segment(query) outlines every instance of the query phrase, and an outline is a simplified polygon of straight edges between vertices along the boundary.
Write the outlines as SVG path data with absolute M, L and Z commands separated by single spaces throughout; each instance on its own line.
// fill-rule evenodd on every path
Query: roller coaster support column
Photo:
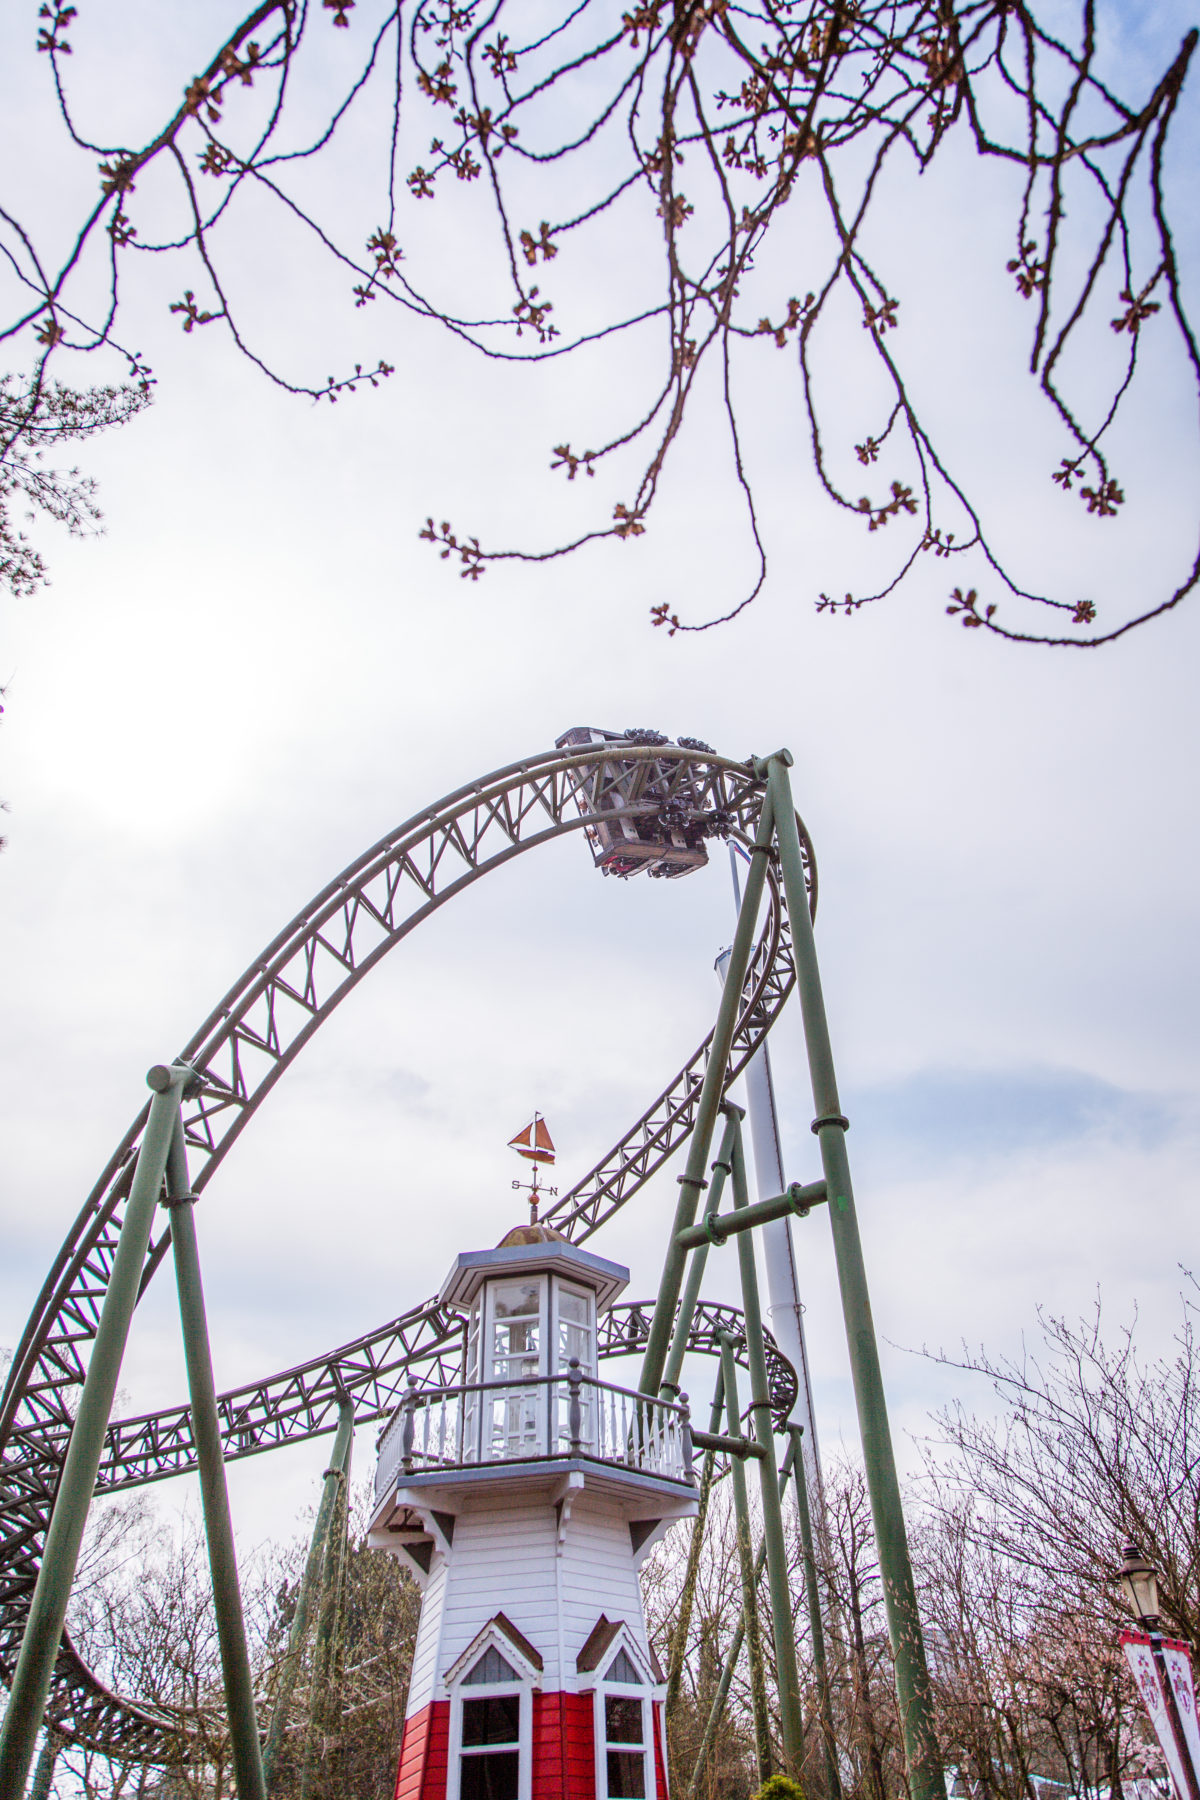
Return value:
M 694 1521 L 675 1629 L 671 1638 L 665 1704 L 666 1729 L 670 1732 L 681 1688 L 683 1666 L 692 1613 L 714 1471 L 715 1453 L 710 1447 L 705 1454 L 699 1490 L 697 1515 Z M 709 1245 L 707 1239 L 692 1254 L 660 1392 L 676 1398 L 680 1392 L 679 1379 L 704 1272 Z M 728 1118 L 717 1159 L 713 1162 L 713 1175 L 704 1217 L 716 1216 L 730 1166 L 730 1147 L 737 1120 Z M 724 1406 L 724 1376 L 718 1365 L 708 1435 L 712 1437 L 719 1433 Z
M 348 1479 L 349 1461 L 353 1440 L 353 1402 L 347 1394 L 339 1400 L 339 1421 L 329 1466 L 324 1472 L 324 1482 L 308 1555 L 298 1591 L 263 1759 L 265 1784 L 270 1791 L 278 1757 L 287 1730 L 287 1719 L 311 1619 L 313 1598 L 321 1577 L 336 1499 L 341 1487 Z
M 680 1192 L 647 1343 L 640 1383 L 642 1393 L 659 1397 L 687 1253 L 677 1242 L 680 1232 L 693 1224 L 701 1191 L 707 1185 L 704 1174 L 722 1094 L 766 876 L 766 867 L 773 831 L 770 789 L 763 801 L 750 864 L 697 1107 L 685 1171 L 679 1178 Z
M 780 1350 L 793 1365 L 799 1379 L 791 1421 L 804 1427 L 805 1436 L 801 1448 L 809 1466 L 808 1475 L 818 1514 L 822 1512 L 822 1480 L 815 1428 L 815 1417 L 799 1283 L 790 1221 L 785 1217 L 768 1223 L 761 1238 L 772 1333 Z M 745 1068 L 744 1077 L 758 1198 L 785 1191 L 787 1184 L 782 1153 L 768 1042 L 764 1040 Z M 729 854 L 735 905 L 740 904 L 739 851 L 731 840 Z M 716 961 L 717 976 L 724 981 L 725 952 Z
M 790 1425 L 788 1429 L 792 1445 L 798 1516 L 804 1565 L 813 1659 L 817 1680 L 827 1786 L 828 1800 L 842 1800 L 820 1600 L 820 1594 L 807 1486 L 807 1461 L 803 1455 L 802 1426 Z
M 192 1434 L 195 1443 L 233 1761 L 238 1800 L 267 1800 L 225 1472 L 223 1447 L 207 1325 L 194 1213 L 195 1195 L 189 1191 L 182 1121 L 177 1120 L 167 1167 L 167 1196 L 164 1203 L 170 1210 L 172 1243 L 189 1391 Z
M 146 1077 L 153 1096 L 88 1367 L 57 1488 L 53 1510 L 0 1735 L 0 1800 L 22 1800 L 45 1710 L 86 1521 L 95 1486 L 122 1359 L 135 1306 L 167 1158 L 179 1112 L 180 1094 L 193 1073 L 183 1066 L 155 1066 Z
M 746 1633 L 744 1612 L 740 1617 L 728 1650 L 697 1754 L 696 1763 L 687 1789 L 686 1800 L 696 1800 L 701 1779 L 711 1753 Z M 790 1442 L 780 1469 L 779 1490 L 781 1502 L 791 1473 L 794 1445 Z M 760 1543 L 755 1565 L 755 1584 L 760 1583 L 766 1562 L 765 1543 Z
M 747 1641 L 759 1784 L 765 1782 L 772 1773 L 772 1759 L 759 1614 L 757 1600 L 757 1573 L 751 1539 L 749 1508 L 744 1459 L 731 1455 L 729 1465 L 734 1500 L 735 1522 L 742 1587 L 742 1621 Z M 729 1437 L 741 1437 L 741 1418 L 734 1355 L 734 1339 L 723 1331 L 720 1335 L 721 1361 Z
M 50 1800 L 52 1781 L 59 1751 L 66 1740 L 53 1725 L 48 1724 L 44 1736 L 43 1746 L 38 1758 L 30 1791 L 30 1800 Z
M 803 1756 L 803 1726 L 790 1587 L 775 1450 L 770 1395 L 752 1233 L 738 1235 L 738 1246 L 754 1434 L 764 1454 L 759 1463 L 764 1538 L 771 1605 L 783 1747 L 788 1773 L 798 1780 Z M 743 1145 L 739 1130 L 732 1146 L 732 1184 L 734 1209 L 749 1207 Z
M 669 1732 L 681 1689 L 683 1666 L 694 1603 L 704 1532 L 714 1473 L 715 1453 L 710 1449 L 705 1455 L 699 1489 L 697 1514 L 694 1521 L 675 1627 L 671 1637 L 665 1700 L 665 1714 Z M 718 1434 L 724 1407 L 724 1383 L 722 1370 L 719 1364 L 710 1417 L 709 1436 Z
M 659 1392 L 665 1398 L 676 1399 L 680 1391 L 679 1378 L 699 1295 L 711 1240 L 705 1235 L 693 1249 L 664 1373 Z M 731 1165 L 732 1143 L 743 1112 L 727 1101 L 723 1109 L 727 1116 L 718 1155 L 712 1164 L 712 1176 L 704 1216 L 706 1221 L 717 1215 Z M 719 1416 L 711 1428 L 712 1433 L 719 1431 Z
M 944 1800 L 944 1781 L 934 1728 L 932 1700 L 856 1214 L 845 1137 L 848 1123 L 841 1113 L 789 778 L 790 754 L 781 751 L 755 767 L 767 777 L 789 915 L 816 1116 L 812 1126 L 820 1144 L 863 1451 L 893 1656 L 911 1800 Z

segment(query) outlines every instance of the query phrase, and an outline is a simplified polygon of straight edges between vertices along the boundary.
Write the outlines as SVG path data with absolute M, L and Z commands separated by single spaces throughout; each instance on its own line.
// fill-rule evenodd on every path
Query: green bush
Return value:
M 752 1800 L 805 1800 L 804 1792 L 799 1783 L 785 1775 L 777 1773 L 769 1777 L 758 1790 Z

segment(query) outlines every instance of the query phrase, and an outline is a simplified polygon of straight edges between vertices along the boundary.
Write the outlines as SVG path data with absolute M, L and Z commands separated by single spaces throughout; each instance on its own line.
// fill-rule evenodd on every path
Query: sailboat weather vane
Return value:
M 539 1166 L 543 1164 L 552 1165 L 555 1160 L 555 1148 L 542 1115 L 536 1111 L 531 1120 L 509 1141 L 509 1145 L 520 1155 L 533 1163 L 533 1177 L 531 1183 L 524 1183 L 516 1179 L 512 1181 L 512 1189 L 529 1191 L 531 1211 L 531 1225 L 538 1224 L 538 1203 L 541 1196 L 556 1198 L 559 1190 L 552 1187 L 540 1187 L 538 1182 Z

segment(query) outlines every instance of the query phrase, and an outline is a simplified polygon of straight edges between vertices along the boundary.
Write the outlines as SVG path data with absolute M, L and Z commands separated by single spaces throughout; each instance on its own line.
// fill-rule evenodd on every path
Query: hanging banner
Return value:
M 1200 1771 L 1200 1726 L 1197 1721 L 1195 1690 L 1190 1646 L 1185 1642 L 1164 1638 L 1162 1645 L 1163 1656 L 1174 1693 L 1179 1716 L 1191 1755 L 1193 1768 Z
M 1191 1800 L 1193 1790 L 1175 1735 L 1159 1670 L 1148 1634 L 1129 1630 L 1120 1633 L 1120 1641 L 1166 1761 L 1178 1800 Z M 1196 1759 L 1200 1745 L 1197 1741 L 1194 1692 L 1188 1647 L 1174 1640 L 1163 1640 L 1164 1661 L 1171 1656 L 1168 1666 L 1181 1717 L 1191 1724 L 1184 1727 L 1188 1737 L 1188 1747 Z M 1188 1698 L 1186 1712 L 1179 1694 L 1179 1681 L 1185 1681 Z M 1176 1675 L 1176 1666 L 1182 1671 Z

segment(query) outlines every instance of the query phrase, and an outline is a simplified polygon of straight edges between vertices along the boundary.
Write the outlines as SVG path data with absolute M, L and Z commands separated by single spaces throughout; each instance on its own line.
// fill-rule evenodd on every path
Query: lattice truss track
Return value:
M 341 873 L 282 931 L 233 987 L 177 1057 L 199 1077 L 182 1108 L 193 1190 L 202 1191 L 274 1085 L 342 999 L 422 920 L 490 871 L 535 846 L 621 815 L 649 822 L 691 817 L 697 831 L 751 841 L 765 790 L 750 765 L 669 745 L 644 749 L 620 742 L 612 751 L 554 751 L 521 761 L 469 785 L 404 823 Z M 74 1409 L 109 1278 L 148 1105 L 126 1132 L 60 1249 L 16 1350 L 0 1413 L 0 1677 L 11 1679 Z M 462 1321 L 432 1301 L 323 1356 L 219 1398 L 227 1461 L 316 1436 L 335 1426 L 339 1388 L 350 1392 L 359 1424 L 389 1414 L 410 1372 L 434 1387 L 461 1380 Z M 544 1221 L 579 1243 L 612 1217 L 676 1151 L 692 1129 L 711 1038 L 706 1039 L 651 1106 L 601 1161 L 544 1214 Z M 170 1758 L 177 1720 L 108 1691 L 65 1640 L 56 1667 L 49 1714 L 68 1737 L 152 1762 Z M 779 881 L 770 866 L 763 922 L 747 973 L 725 1084 L 732 1083 L 760 1045 L 795 981 L 789 925 Z M 101 1492 L 133 1487 L 196 1468 L 187 1407 L 112 1422 L 97 1486 Z M 652 1303 L 612 1309 L 600 1354 L 628 1354 L 644 1344 Z M 694 1349 L 714 1353 L 719 1330 L 741 1331 L 737 1310 L 703 1305 L 690 1336 Z M 781 1424 L 794 1400 L 795 1374 L 770 1344 L 772 1400 Z M 147 1252 L 142 1291 L 170 1248 L 169 1226 Z M 815 862 L 802 827 L 810 903 L 815 910 Z

